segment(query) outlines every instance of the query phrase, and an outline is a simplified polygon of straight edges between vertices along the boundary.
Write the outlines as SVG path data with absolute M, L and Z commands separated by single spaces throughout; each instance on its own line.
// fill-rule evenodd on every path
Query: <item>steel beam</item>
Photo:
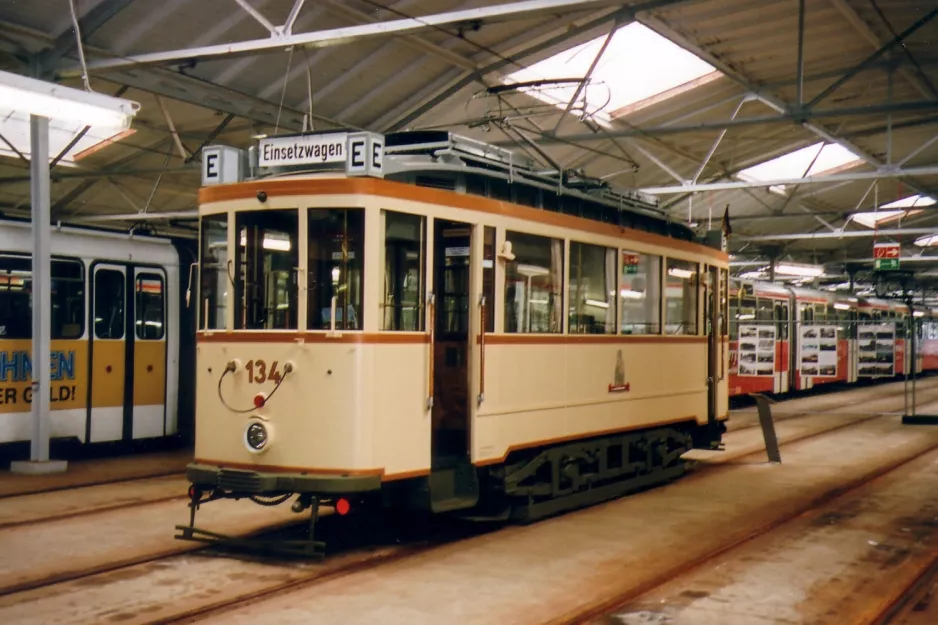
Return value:
M 293 27 L 305 3 L 305 0 L 295 0 L 294 4 L 281 30 L 282 34 L 292 35 Z
M 234 0 L 239 6 L 265 28 L 269 31 L 272 37 L 279 37 L 281 34 L 278 28 L 271 23 L 263 14 L 252 6 L 245 0 Z
M 789 107 L 783 100 L 758 88 L 746 77 L 722 60 L 673 29 L 663 22 L 651 16 L 644 16 L 641 20 L 645 25 L 689 51 L 695 54 L 752 94 L 760 101 L 780 114 L 787 111 Z M 836 143 L 858 155 L 873 166 L 878 168 L 884 165 L 879 159 L 851 141 L 841 136 L 836 136 L 822 126 L 809 122 L 802 122 L 801 126 L 819 137 Z M 931 193 L 926 189 L 910 184 L 909 187 L 919 194 L 926 194 Z
M 660 195 L 707 191 L 719 191 L 741 189 L 763 188 L 772 186 L 835 183 L 845 181 L 871 180 L 909 176 L 921 176 L 938 175 L 938 166 L 916 168 L 884 170 L 870 172 L 857 172 L 795 178 L 776 179 L 765 181 L 741 181 L 688 184 L 665 187 L 646 187 L 640 190 L 646 193 Z
M 938 6 L 924 15 L 878 50 L 854 67 L 812 99 L 805 107 L 813 108 L 851 79 L 897 45 L 901 44 L 906 38 L 928 23 L 938 15 Z
M 92 223 L 100 223 L 118 221 L 156 221 L 168 219 L 198 219 L 200 213 L 196 210 L 189 211 L 173 211 L 149 213 L 107 214 L 73 218 L 69 221 Z
M 720 133 L 712 145 L 706 156 L 701 162 L 691 182 L 696 183 L 725 136 L 728 129 L 724 128 Z M 737 116 L 743 106 L 749 101 L 749 97 L 745 96 L 739 103 L 730 118 L 730 121 L 737 119 Z
M 114 17 L 133 2 L 133 0 L 105 0 L 92 9 L 79 20 L 79 28 L 82 34 L 86 38 L 103 26 Z M 51 47 L 41 52 L 39 60 L 44 73 L 49 72 L 54 64 L 66 54 L 76 47 L 76 39 L 74 30 L 70 25 L 66 30 L 56 37 Z
M 831 239 L 880 237 L 938 234 L 938 226 L 929 228 L 870 229 L 866 230 L 846 231 L 798 233 L 758 235 L 734 235 L 734 239 L 748 242 L 796 240 Z
M 621 20 L 623 26 L 634 20 L 637 14 L 685 2 L 688 0 L 647 0 L 638 4 L 615 11 L 587 21 L 580 25 L 568 28 L 544 41 L 505 54 L 481 67 L 477 71 L 453 78 L 449 85 L 436 91 L 435 95 L 426 99 L 418 106 L 393 122 L 387 120 L 386 116 L 381 118 L 382 124 L 377 127 L 382 130 L 388 124 L 387 131 L 401 130 L 430 110 L 451 97 L 462 89 L 490 73 L 498 71 L 509 65 L 521 65 L 516 59 L 523 59 L 562 44 L 574 38 L 598 28 L 612 21 Z
M 445 25 L 488 20 L 520 19 L 535 14 L 546 12 L 560 13 L 580 11 L 615 3 L 605 0 L 520 0 L 520 1 L 479 8 L 428 15 L 415 18 L 386 21 L 372 24 L 324 30 L 262 39 L 137 55 L 88 63 L 88 69 L 90 73 L 153 65 L 164 65 L 182 61 L 187 62 L 225 58 L 268 52 L 278 52 L 290 47 L 321 47 L 345 44 L 360 40 L 406 34 Z M 69 67 L 59 72 L 63 77 L 81 76 L 81 67 Z
M 805 0 L 799 0 L 798 31 L 797 81 L 796 89 L 797 91 L 797 101 L 799 108 L 803 103 L 804 65 L 804 42 L 805 20 Z
M 400 38 L 402 43 L 423 52 L 444 60 L 455 66 L 472 72 L 478 69 L 476 64 L 471 60 L 440 45 L 432 43 L 414 35 L 406 35 Z M 380 23 L 379 19 L 370 14 L 348 6 L 345 0 L 319 0 L 329 9 L 366 24 Z
M 890 112 L 900 112 L 926 110 L 938 110 L 938 101 L 917 101 L 898 103 L 798 112 L 786 112 L 776 115 L 738 118 L 680 126 L 672 125 L 663 125 L 647 127 L 638 127 L 610 130 L 603 134 L 589 133 L 580 133 L 563 136 L 546 134 L 541 141 L 548 144 L 600 140 L 611 138 L 692 133 L 733 128 L 785 123 L 797 123 L 812 119 L 831 118 L 854 116 L 879 115 Z M 844 140 L 839 141 L 828 133 L 830 142 L 839 143 Z

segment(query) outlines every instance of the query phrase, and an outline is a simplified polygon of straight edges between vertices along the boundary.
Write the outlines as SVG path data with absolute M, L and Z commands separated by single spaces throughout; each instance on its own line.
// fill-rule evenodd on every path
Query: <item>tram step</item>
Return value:
M 477 472 L 471 464 L 461 463 L 455 466 L 433 470 L 428 479 L 428 484 L 430 493 L 430 505 L 433 512 L 438 513 L 468 508 L 477 505 L 479 498 L 479 486 Z

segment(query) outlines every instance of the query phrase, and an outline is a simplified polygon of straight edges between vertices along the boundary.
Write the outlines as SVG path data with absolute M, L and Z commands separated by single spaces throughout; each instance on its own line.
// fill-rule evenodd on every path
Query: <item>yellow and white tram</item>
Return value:
M 666 220 L 647 197 L 613 191 L 586 179 L 540 172 L 515 154 L 444 132 L 381 135 L 342 132 L 267 138 L 248 154 L 218 146 L 206 150 L 200 199 L 201 236 L 195 461 L 188 467 L 192 508 L 216 498 L 249 497 L 262 504 L 295 498 L 294 511 L 331 504 L 341 513 L 359 501 L 375 500 L 400 508 L 535 518 L 674 478 L 685 470 L 680 455 L 691 448 L 719 448 L 727 413 L 728 345 L 726 319 L 728 255 L 695 240 L 691 230 Z M 190 524 L 179 538 L 197 538 L 201 531 Z
M 180 298 L 180 264 L 191 265 L 194 250 L 188 249 L 189 258 L 179 257 L 187 245 L 164 238 L 69 227 L 53 227 L 51 237 L 51 360 L 50 435 L 54 448 L 77 441 L 81 444 L 150 442 L 178 435 L 180 408 L 190 411 L 191 375 L 180 376 L 180 360 L 191 360 L 192 325 L 185 320 L 185 306 Z M 20 458 L 31 435 L 32 370 L 31 281 L 31 225 L 27 222 L 0 219 L 0 457 Z

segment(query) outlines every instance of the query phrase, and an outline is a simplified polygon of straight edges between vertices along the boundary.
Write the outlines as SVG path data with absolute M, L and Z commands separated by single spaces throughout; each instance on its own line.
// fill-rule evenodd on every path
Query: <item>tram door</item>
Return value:
M 95 264 L 92 273 L 92 288 L 90 342 L 91 361 L 89 387 L 89 409 L 86 433 L 88 442 L 123 441 L 164 435 L 166 382 L 165 274 L 158 269 L 107 264 Z
M 134 295 L 133 309 L 134 323 L 134 334 L 130 343 L 133 365 L 132 378 L 133 388 L 131 409 L 132 413 L 132 438 L 144 438 L 162 436 L 164 432 L 165 415 L 167 346 L 165 323 L 165 276 L 161 270 L 149 268 L 135 268 L 133 289 Z
M 124 438 L 125 423 L 124 414 L 127 359 L 127 272 L 124 266 L 104 264 L 98 264 L 93 267 L 90 338 L 91 368 L 89 412 L 87 442 L 117 441 Z
M 467 224 L 437 219 L 434 223 L 434 297 L 434 378 L 431 447 L 433 469 L 451 467 L 465 463 L 469 450 L 469 371 L 468 366 L 469 342 L 471 226 Z

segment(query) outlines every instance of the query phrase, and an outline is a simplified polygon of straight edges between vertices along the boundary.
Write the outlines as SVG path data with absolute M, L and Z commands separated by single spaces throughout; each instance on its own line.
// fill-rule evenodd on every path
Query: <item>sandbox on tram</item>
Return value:
M 331 505 L 339 514 L 376 505 L 402 510 L 532 520 L 674 479 L 684 473 L 683 453 L 693 448 L 720 449 L 728 406 L 727 260 L 722 237 L 711 234 L 706 245 L 687 227 L 669 221 L 652 198 L 569 173 L 544 172 L 515 153 L 445 132 L 362 133 L 332 132 L 263 139 L 247 152 L 216 145 L 205 150 L 201 191 L 195 460 L 188 468 L 193 519 L 178 537 L 200 541 L 225 538 L 194 526 L 195 509 L 216 498 L 249 498 L 261 504 L 292 502 L 296 513 Z

